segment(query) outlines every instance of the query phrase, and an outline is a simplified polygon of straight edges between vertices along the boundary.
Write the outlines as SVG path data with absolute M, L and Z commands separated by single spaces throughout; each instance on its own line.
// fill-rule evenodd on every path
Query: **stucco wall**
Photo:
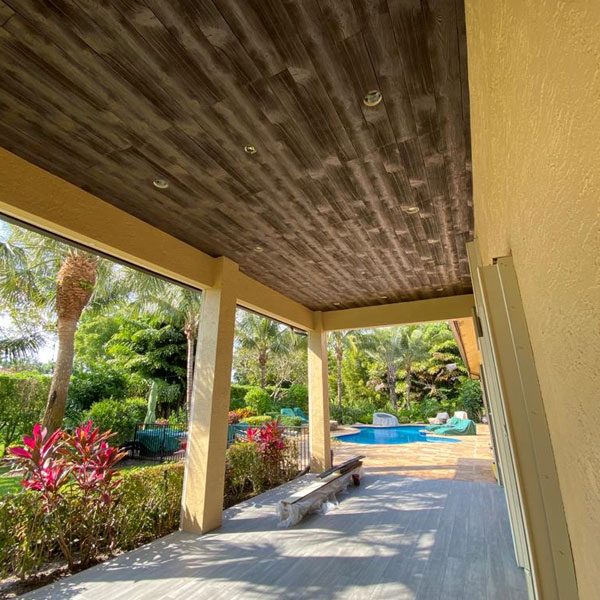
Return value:
M 600 240 L 599 230 L 600 182 L 600 0 L 466 0 L 472 130 L 474 193 L 476 235 L 485 265 L 495 257 L 513 254 L 556 460 L 574 556 L 581 599 L 597 598 L 600 575 Z

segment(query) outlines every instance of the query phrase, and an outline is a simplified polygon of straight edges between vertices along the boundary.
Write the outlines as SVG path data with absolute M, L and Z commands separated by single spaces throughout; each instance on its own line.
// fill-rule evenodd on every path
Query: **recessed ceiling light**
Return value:
M 158 178 L 152 181 L 153 185 L 153 186 L 157 188 L 158 189 L 167 189 L 169 186 L 169 182 L 164 179 Z
M 420 208 L 412 206 L 414 207 L 410 207 L 403 209 L 406 213 L 411 214 L 415 214 L 419 212 L 419 209 Z
M 382 100 L 382 93 L 378 90 L 369 90 L 363 99 L 363 104 L 368 107 L 373 107 L 378 105 Z
M 254 251 L 258 253 L 262 253 L 264 250 L 264 248 L 260 246 L 255 246 L 254 249 Z
M 249 154 L 255 154 L 257 151 L 256 147 L 253 145 L 249 144 L 244 147 L 244 151 Z

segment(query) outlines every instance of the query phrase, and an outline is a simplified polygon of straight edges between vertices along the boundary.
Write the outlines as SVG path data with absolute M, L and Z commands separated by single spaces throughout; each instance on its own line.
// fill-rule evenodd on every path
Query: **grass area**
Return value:
M 21 488 L 20 482 L 21 478 L 20 476 L 4 476 L 2 475 L 8 471 L 8 467 L 4 466 L 0 466 L 0 498 L 6 494 L 18 492 Z M 126 471 L 142 469 L 153 465 L 147 464 L 129 464 L 117 469 L 119 471 Z
M 8 477 L 2 476 L 9 468 L 5 466 L 0 466 L 0 497 L 6 494 L 11 493 L 17 492 L 20 488 L 20 476 L 14 476 Z

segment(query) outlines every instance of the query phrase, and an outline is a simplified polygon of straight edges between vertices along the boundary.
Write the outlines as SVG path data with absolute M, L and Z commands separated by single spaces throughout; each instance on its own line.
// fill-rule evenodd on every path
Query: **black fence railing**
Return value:
M 187 431 L 180 429 L 174 428 L 166 424 L 147 424 L 141 423 L 136 425 L 133 441 L 126 445 L 131 458 L 163 462 L 170 461 L 174 462 L 184 460 L 186 451 L 187 439 Z M 309 431 L 308 425 L 294 427 L 280 426 L 282 437 L 286 445 L 286 449 L 283 455 L 288 463 L 297 464 L 298 473 L 309 468 L 310 462 Z M 246 440 L 247 425 L 240 423 L 228 426 L 228 433 L 227 446 L 229 447 L 233 442 Z
M 309 467 L 310 463 L 309 430 L 307 425 L 301 426 L 280 426 L 282 437 L 286 445 L 286 450 L 284 453 L 286 460 L 297 462 L 299 472 L 305 470 Z M 245 441 L 246 437 L 247 424 L 239 423 L 228 426 L 228 434 L 227 447 L 236 441 Z
M 176 462 L 184 459 L 186 449 L 187 431 L 171 427 L 167 424 L 142 424 L 136 424 L 133 442 L 127 445 L 130 458 L 136 458 L 144 460 L 150 460 L 162 462 L 171 461 Z

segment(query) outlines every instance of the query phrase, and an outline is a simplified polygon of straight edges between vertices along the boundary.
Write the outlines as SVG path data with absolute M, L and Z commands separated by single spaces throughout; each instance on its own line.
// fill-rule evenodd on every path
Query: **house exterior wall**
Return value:
M 589 0 L 566 2 L 555 0 L 466 0 L 469 78 L 470 82 L 475 230 L 483 264 L 491 264 L 493 258 L 512 254 L 525 312 L 561 486 L 581 598 L 596 598 L 600 571 L 600 445 L 597 432 L 600 428 L 600 369 L 598 364 L 600 335 L 600 154 L 600 2 Z

